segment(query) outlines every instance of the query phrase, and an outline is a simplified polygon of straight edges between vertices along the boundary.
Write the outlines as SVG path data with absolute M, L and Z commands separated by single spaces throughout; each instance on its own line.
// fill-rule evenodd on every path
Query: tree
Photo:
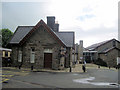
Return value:
M 2 47 L 6 47 L 6 45 L 7 45 L 9 40 L 13 34 L 13 32 L 12 32 L 8 29 L 3 29 L 1 30 L 2 34 Z

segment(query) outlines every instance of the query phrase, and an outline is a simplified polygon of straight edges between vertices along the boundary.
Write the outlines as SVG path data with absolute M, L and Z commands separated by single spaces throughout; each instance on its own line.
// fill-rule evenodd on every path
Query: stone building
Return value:
M 33 67 L 37 69 L 42 68 L 47 68 L 59 70 L 57 69 L 63 69 L 66 67 L 70 67 L 72 61 L 71 54 L 72 51 L 74 46 L 74 32 L 60 32 L 59 29 L 59 24 L 57 23 L 55 23 L 55 18 L 54 16 L 50 16 L 48 17 L 47 18 L 47 24 L 42 20 L 41 20 L 34 26 L 18 26 L 14 34 L 9 43 L 9 44 L 12 48 L 12 55 L 11 57 L 13 61 L 13 65 L 16 66 L 28 67 L 27 68 Z
M 86 48 L 88 52 L 89 51 L 88 55 L 89 54 L 91 54 L 90 57 L 92 57 L 94 61 L 98 60 L 98 58 L 102 59 L 103 61 L 107 63 L 107 66 L 114 67 L 117 65 L 117 57 L 119 56 L 120 50 L 120 42 L 119 41 L 115 39 L 111 39 L 111 40 L 104 41 L 96 44 L 94 44 Z M 94 52 L 92 55 L 91 52 Z M 87 55 L 83 56 L 86 57 L 86 56 Z
M 83 40 L 80 40 L 78 45 L 78 43 L 75 44 L 75 55 L 74 53 L 75 57 L 75 61 L 78 63 L 83 63 Z

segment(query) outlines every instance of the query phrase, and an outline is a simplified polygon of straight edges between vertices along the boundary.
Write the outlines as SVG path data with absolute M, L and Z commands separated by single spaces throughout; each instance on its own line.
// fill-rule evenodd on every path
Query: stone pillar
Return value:
M 74 51 L 74 68 L 76 63 L 76 59 L 75 56 L 76 58 L 75 50 Z
M 78 45 L 79 46 L 77 42 L 75 45 L 75 60 L 77 64 L 78 62 L 78 47 L 79 49 Z
M 78 46 L 78 63 L 79 61 L 83 62 L 83 40 L 80 40 L 80 42 Z
M 64 69 L 65 59 L 66 48 L 62 47 L 61 46 L 60 55 L 60 59 L 59 68 L 60 70 Z
M 80 45 L 78 45 L 78 64 L 80 60 Z
M 64 69 L 64 63 L 65 57 L 61 57 L 60 60 L 60 64 L 59 68 L 60 70 Z

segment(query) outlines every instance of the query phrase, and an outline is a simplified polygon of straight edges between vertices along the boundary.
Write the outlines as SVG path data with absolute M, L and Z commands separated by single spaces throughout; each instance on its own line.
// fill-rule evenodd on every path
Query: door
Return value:
M 44 53 L 44 67 L 47 68 L 52 68 L 52 53 Z

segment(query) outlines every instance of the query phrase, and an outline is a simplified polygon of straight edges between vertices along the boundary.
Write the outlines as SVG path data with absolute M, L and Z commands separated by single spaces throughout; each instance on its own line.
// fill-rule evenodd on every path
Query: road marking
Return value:
M 6 81 L 11 80 L 9 79 L 4 78 L 0 83 L 2 83 Z
M 5 71 L 2 73 L 6 74 L 19 75 L 24 76 L 29 74 L 29 72 L 23 71 L 18 72 L 10 71 Z
M 94 77 L 90 77 L 88 78 L 80 79 L 76 79 L 72 81 L 75 82 L 85 84 L 90 84 L 100 86 L 113 86 L 118 87 L 118 84 L 116 83 L 103 82 L 88 82 L 94 80 L 96 78 Z
M 0 75 L 0 76 L 5 77 L 11 77 L 15 75 Z

